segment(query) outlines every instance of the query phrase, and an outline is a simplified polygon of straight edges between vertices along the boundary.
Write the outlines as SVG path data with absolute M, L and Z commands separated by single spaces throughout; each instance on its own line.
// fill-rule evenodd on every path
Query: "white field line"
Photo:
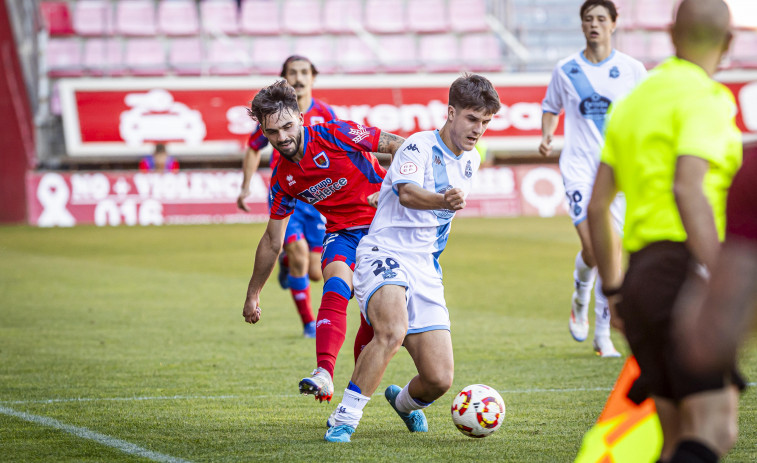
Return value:
M 66 424 L 48 417 L 30 414 L 14 410 L 6 407 L 0 406 L 0 413 L 40 425 L 49 427 L 69 433 L 81 438 L 91 440 L 96 442 L 116 449 L 127 454 L 137 456 L 158 462 L 173 463 L 189 463 L 189 461 L 149 450 L 132 443 L 105 435 L 85 428 Z

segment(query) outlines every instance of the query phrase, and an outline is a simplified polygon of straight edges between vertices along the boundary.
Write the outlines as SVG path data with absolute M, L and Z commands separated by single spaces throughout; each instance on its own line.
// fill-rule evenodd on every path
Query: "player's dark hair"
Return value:
M 490 114 L 496 114 L 499 110 L 501 106 L 500 100 L 497 92 L 489 80 L 482 76 L 474 74 L 465 74 L 454 81 L 450 87 L 449 94 L 449 104 L 458 110 L 469 109 L 479 110 L 483 109 Z
M 270 115 L 286 111 L 290 111 L 297 115 L 300 112 L 296 94 L 294 88 L 289 85 L 285 80 L 279 80 L 273 84 L 260 90 L 255 96 L 252 101 L 248 113 L 252 118 L 261 123 Z
M 300 55 L 291 55 L 283 63 L 281 71 L 280 76 L 285 78 L 288 68 L 289 64 L 296 61 L 305 61 L 310 64 L 311 72 L 314 77 L 318 75 L 318 71 L 312 62 L 307 57 Z
M 583 20 L 584 15 L 588 10 L 597 6 L 601 6 L 605 7 L 608 11 L 613 22 L 616 22 L 618 14 L 616 6 L 611 0 L 586 0 L 583 4 L 580 9 L 580 16 Z

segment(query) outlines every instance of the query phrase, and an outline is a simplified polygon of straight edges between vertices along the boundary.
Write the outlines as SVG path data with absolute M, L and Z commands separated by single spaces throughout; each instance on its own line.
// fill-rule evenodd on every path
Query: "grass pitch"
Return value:
M 339 400 L 353 367 L 352 346 L 358 319 L 356 303 L 350 302 L 348 336 L 336 367 L 336 397 L 330 406 L 296 394 L 299 379 L 309 374 L 315 364 L 314 341 L 302 338 L 300 324 L 289 295 L 272 278 L 262 294 L 263 320 L 253 327 L 242 322 L 241 311 L 254 253 L 264 225 L 243 225 L 46 229 L 23 227 L 0 227 L 0 461 L 441 461 L 569 462 L 575 457 L 584 432 L 595 422 L 624 359 L 599 359 L 593 354 L 590 342 L 574 343 L 567 330 L 573 262 L 579 244 L 569 220 L 563 219 L 457 219 L 442 261 L 457 365 L 453 389 L 427 410 L 430 433 L 411 435 L 380 394 L 388 384 L 404 385 L 414 373 L 414 365 L 404 350 L 393 360 L 350 445 L 328 444 L 322 440 L 326 419 Z M 455 392 L 470 383 L 485 383 L 500 390 L 508 408 L 504 426 L 490 438 L 474 440 L 461 435 L 453 426 L 448 412 Z M 741 397 L 740 440 L 725 461 L 757 461 L 757 399 L 751 389 Z M 752 381 L 757 375 L 757 348 L 753 343 L 744 354 L 743 370 Z M 312 286 L 313 306 L 318 307 L 321 285 Z M 625 355 L 629 351 L 619 336 L 613 335 L 617 346 Z

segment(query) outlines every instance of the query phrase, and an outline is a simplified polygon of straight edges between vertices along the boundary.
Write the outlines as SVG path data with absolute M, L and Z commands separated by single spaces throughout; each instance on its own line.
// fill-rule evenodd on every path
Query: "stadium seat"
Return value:
M 114 28 L 114 19 L 113 10 L 110 3 L 104 0 L 79 0 L 74 7 L 74 13 L 73 24 L 76 34 L 82 36 L 108 36 L 113 34 Z
M 645 63 L 648 61 L 647 56 L 647 35 L 646 31 L 625 31 L 617 35 L 617 48 L 624 53 L 636 59 Z
M 217 38 L 209 40 L 208 47 L 207 57 L 210 73 L 216 75 L 250 75 L 252 68 L 247 38 Z
M 636 0 L 634 6 L 634 25 L 638 28 L 664 30 L 672 23 L 674 3 L 673 0 Z
M 246 34 L 255 35 L 277 35 L 282 32 L 282 28 L 280 20 L 279 5 L 276 0 L 243 0 L 241 7 L 240 19 L 242 31 Z
M 449 20 L 452 30 L 459 32 L 474 32 L 485 31 L 489 29 L 486 19 L 487 10 L 486 9 L 486 0 L 449 0 L 448 10 Z
M 84 65 L 89 75 L 96 76 L 101 76 L 105 75 L 114 76 L 120 76 L 124 74 L 125 70 L 123 64 L 123 47 L 122 42 L 118 39 L 109 39 L 91 38 L 86 41 L 84 49 Z
M 757 31 L 738 31 L 735 35 L 729 52 L 729 56 L 731 61 L 732 67 L 746 69 L 757 69 Z
M 154 38 L 134 38 L 127 40 L 125 47 L 125 63 L 130 74 L 138 76 L 160 76 L 166 74 L 166 56 L 165 49 L 162 42 L 158 39 Z
M 171 69 L 176 75 L 201 75 L 203 59 L 202 43 L 199 37 L 190 37 L 188 38 L 176 38 L 171 41 L 169 48 L 168 62 Z
M 44 28 L 50 36 L 72 35 L 74 32 L 71 15 L 68 3 L 64 1 L 44 1 L 39 4 L 40 11 L 43 21 Z
M 451 31 L 447 11 L 445 0 L 414 0 L 407 3 L 407 17 L 413 19 L 408 22 L 409 30 L 418 33 L 438 33 Z
M 381 34 L 396 33 L 402 33 L 408 30 L 403 0 L 366 0 L 364 14 L 365 27 L 369 32 Z
M 47 73 L 49 77 L 77 77 L 83 75 L 81 41 L 76 38 L 50 38 L 46 44 L 45 54 Z
M 237 3 L 233 0 L 206 0 L 200 3 L 200 8 L 202 27 L 202 31 L 209 34 L 214 35 L 224 34 L 229 35 L 237 35 L 240 31 L 238 18 Z
M 432 35 L 424 35 L 419 37 L 419 56 L 424 69 L 428 72 L 453 72 L 458 71 L 461 67 L 457 37 L 452 34 L 434 34 Z
M 661 31 L 650 31 L 648 37 L 648 50 L 646 58 L 648 59 L 650 65 L 656 65 L 663 61 L 675 53 L 671 38 L 667 32 Z
M 481 33 L 477 34 L 466 34 L 461 37 L 460 42 L 460 48 L 462 52 L 462 60 L 467 70 L 478 72 L 492 72 L 502 70 L 504 62 L 501 46 L 499 40 L 494 34 L 488 33 Z
M 754 0 L 727 0 L 731 11 L 733 26 L 738 29 L 752 30 L 753 31 L 757 30 L 757 2 Z
M 335 53 L 333 40 L 327 35 L 322 35 L 318 36 L 306 37 L 304 36 L 295 38 L 292 48 L 292 53 L 305 56 L 315 64 L 319 72 L 330 73 L 335 70 Z
M 336 34 L 350 34 L 354 33 L 356 29 L 359 30 L 364 28 L 363 19 L 363 5 L 361 0 L 326 0 L 323 9 L 323 19 L 324 29 L 327 33 Z
M 170 36 L 195 35 L 199 33 L 199 21 L 196 2 L 193 0 L 162 0 L 158 7 L 158 27 L 160 32 L 165 35 Z
M 323 33 L 323 28 L 320 2 L 316 2 L 311 0 L 284 0 L 283 9 L 284 14 L 282 15 L 284 31 L 290 34 L 297 35 L 311 35 Z
M 283 62 L 287 57 L 291 55 L 291 44 L 286 38 L 276 37 L 266 37 L 262 36 L 253 38 L 251 52 L 253 68 L 257 73 L 269 75 L 279 75 Z
M 418 60 L 416 39 L 415 35 L 409 34 L 400 34 L 396 35 L 384 35 L 378 36 L 379 50 L 379 61 L 382 71 L 392 73 L 404 73 L 417 72 L 420 67 Z
M 636 27 L 634 14 L 633 9 L 634 0 L 614 0 L 618 14 L 617 22 L 618 28 L 623 29 L 632 29 Z
M 122 0 L 116 3 L 116 29 L 117 33 L 127 36 L 150 36 L 155 35 L 157 30 L 156 26 L 155 5 L 152 0 Z
M 358 36 L 349 36 L 340 38 L 338 44 L 337 63 L 341 71 L 345 73 L 366 73 L 375 72 L 379 63 L 376 55 L 373 49 Z

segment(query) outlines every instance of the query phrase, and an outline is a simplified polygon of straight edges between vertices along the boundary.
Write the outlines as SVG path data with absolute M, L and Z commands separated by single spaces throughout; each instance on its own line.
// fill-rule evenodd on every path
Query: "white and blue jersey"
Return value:
M 399 251 L 406 250 L 432 254 L 437 258 L 445 248 L 450 230 L 451 221 L 456 212 L 449 210 L 420 210 L 406 208 L 399 203 L 398 184 L 411 183 L 432 192 L 443 193 L 452 188 L 461 188 L 467 196 L 471 189 L 473 176 L 480 166 L 480 154 L 474 149 L 455 156 L 441 139 L 438 130 L 421 132 L 411 135 L 398 150 L 381 186 L 377 210 L 368 234 L 361 242 L 360 246 L 378 246 Z
M 641 62 L 614 49 L 608 58 L 599 63 L 591 63 L 585 57 L 582 50 L 560 61 L 554 69 L 542 106 L 543 111 L 558 114 L 565 109 L 565 143 L 560 158 L 560 168 L 566 184 L 577 182 L 593 184 L 599 162 L 600 150 L 603 143 L 605 118 L 609 105 L 629 93 L 646 74 L 646 70 Z

